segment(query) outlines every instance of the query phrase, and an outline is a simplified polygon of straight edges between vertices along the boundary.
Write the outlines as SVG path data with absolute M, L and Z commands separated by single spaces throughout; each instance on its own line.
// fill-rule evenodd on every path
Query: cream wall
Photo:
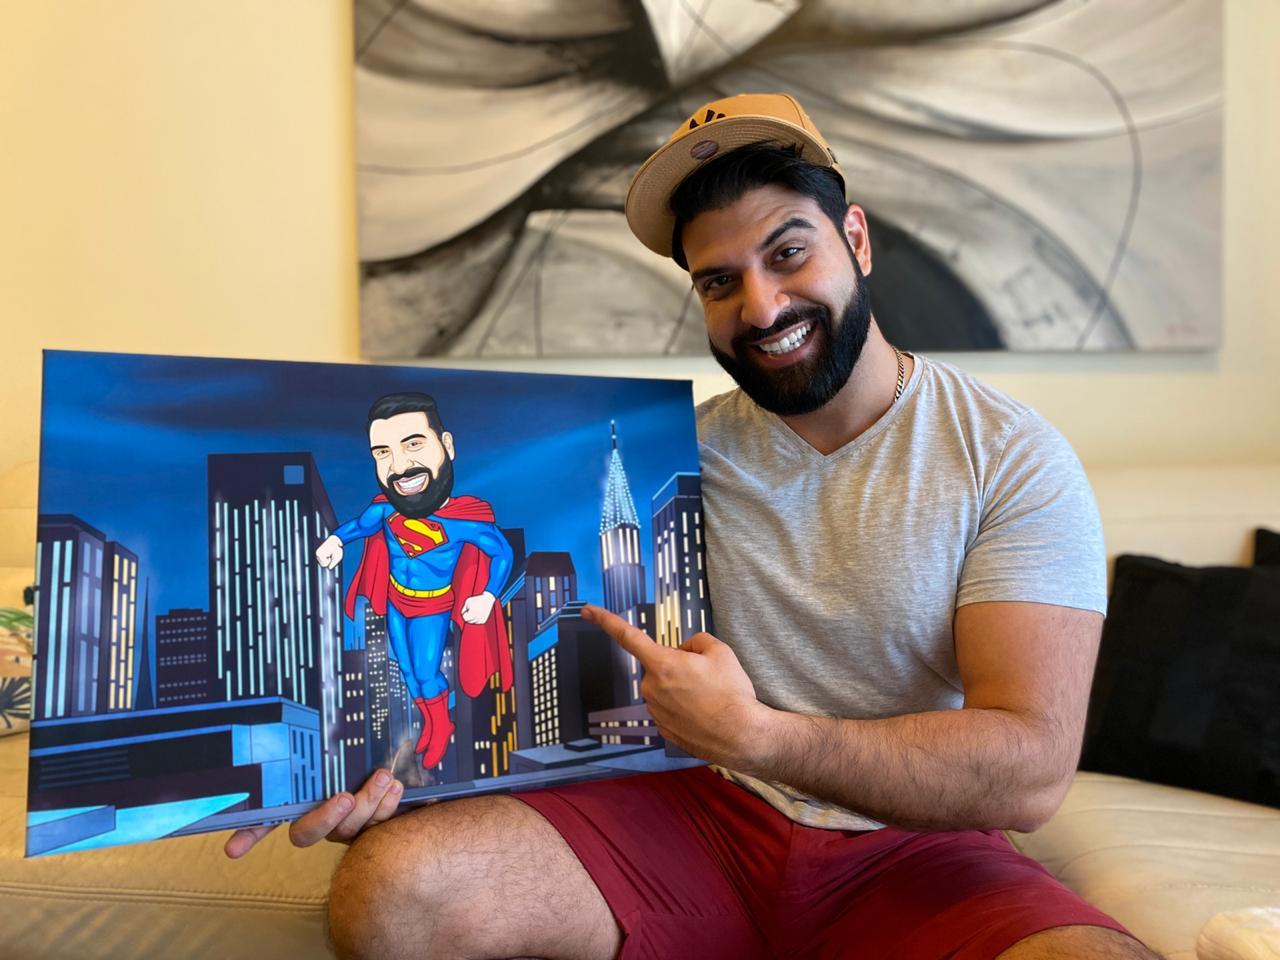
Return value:
M 346 361 L 357 359 L 350 0 L 123 0 L 117 3 L 0 1 L 5 28 L 0 38 L 0 284 L 5 338 L 0 395 L 0 472 L 37 456 L 39 351 L 44 347 Z M 1270 0 L 1226 0 L 1225 289 L 1224 347 L 1216 354 L 1109 356 L 960 355 L 947 357 L 1039 408 L 1067 434 L 1088 466 L 1280 462 L 1280 213 L 1280 58 L 1280 4 Z M 487 365 L 509 369 L 693 377 L 699 398 L 728 384 L 710 360 L 582 361 Z M 34 474 L 25 474 L 16 493 L 34 503 Z

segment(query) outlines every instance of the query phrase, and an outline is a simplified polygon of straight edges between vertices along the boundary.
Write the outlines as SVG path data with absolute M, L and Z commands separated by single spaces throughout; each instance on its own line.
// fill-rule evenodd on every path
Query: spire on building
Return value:
M 611 421 L 612 443 L 600 530 L 602 534 L 611 529 L 627 524 L 638 527 L 639 519 L 617 445 L 616 424 Z
M 146 582 L 144 605 L 143 626 L 138 655 L 137 678 L 137 691 L 134 701 L 134 708 L 138 710 L 149 710 L 157 707 L 157 699 L 155 685 L 155 672 L 153 662 L 154 655 L 150 638 L 149 593 L 149 577 Z
M 649 633 L 652 625 L 653 605 L 647 601 L 646 572 L 642 557 L 640 522 L 618 448 L 616 423 L 611 421 L 612 442 L 601 521 L 600 537 L 603 604 L 605 608 L 622 617 L 631 625 Z M 614 706 L 623 706 L 639 700 L 640 666 L 633 656 L 617 648 L 618 676 L 625 678 L 619 692 L 622 699 Z

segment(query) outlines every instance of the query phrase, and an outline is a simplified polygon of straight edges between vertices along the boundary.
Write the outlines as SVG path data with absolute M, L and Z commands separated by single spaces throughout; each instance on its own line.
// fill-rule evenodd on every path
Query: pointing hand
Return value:
M 639 661 L 645 672 L 640 692 L 663 737 L 695 756 L 747 773 L 764 754 L 761 748 L 770 710 L 756 698 L 753 684 L 730 647 L 708 633 L 697 633 L 685 641 L 679 649 L 659 645 L 642 631 L 607 610 L 589 605 L 583 609 L 583 617 L 609 634 L 615 642 Z

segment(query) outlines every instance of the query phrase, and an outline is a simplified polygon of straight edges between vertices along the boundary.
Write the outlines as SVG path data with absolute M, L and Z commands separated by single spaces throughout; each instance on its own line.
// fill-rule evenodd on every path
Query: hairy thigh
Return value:
M 1108 960 L 1159 960 L 1159 956 L 1128 935 L 1112 929 L 1085 925 L 1067 925 L 1044 930 L 1023 939 L 998 955 L 998 960 Z
M 615 957 L 622 937 L 609 908 L 593 881 L 559 833 L 538 812 L 511 797 L 495 796 L 452 801 L 415 810 L 372 829 L 357 840 L 334 874 L 330 897 L 330 931 L 340 956 L 489 957 L 537 956 L 555 960 L 581 960 Z

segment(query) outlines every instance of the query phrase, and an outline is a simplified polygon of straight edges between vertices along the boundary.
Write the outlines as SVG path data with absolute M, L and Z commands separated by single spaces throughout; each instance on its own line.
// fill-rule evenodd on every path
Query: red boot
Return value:
M 448 705 L 448 691 L 424 702 L 425 709 L 429 717 L 427 727 L 430 731 L 429 741 L 422 756 L 423 767 L 430 770 L 440 763 L 448 749 L 450 737 L 454 731 L 455 727 L 451 720 Z
M 414 752 L 421 755 L 431 741 L 432 727 L 432 721 L 430 712 L 428 708 L 428 702 L 425 698 L 419 697 L 414 700 L 422 715 L 423 724 L 421 733 Z

